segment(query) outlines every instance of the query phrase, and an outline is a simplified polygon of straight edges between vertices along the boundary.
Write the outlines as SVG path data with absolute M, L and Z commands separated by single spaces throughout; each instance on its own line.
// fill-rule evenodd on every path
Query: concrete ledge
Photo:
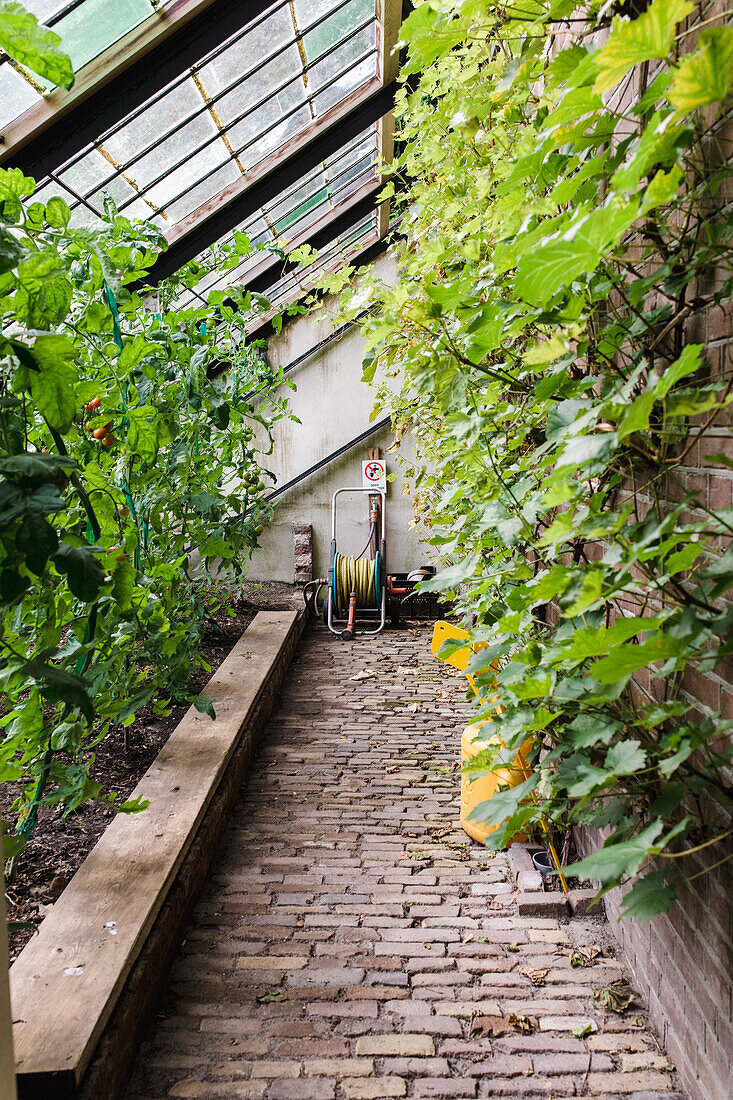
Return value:
M 217 715 L 215 722 L 190 708 L 134 792 L 152 803 L 146 812 L 130 817 L 118 816 L 111 824 L 10 971 L 19 1095 L 21 1099 L 86 1097 L 90 1100 L 115 1100 L 124 1094 L 126 1074 L 180 941 L 190 911 L 242 783 L 258 737 L 267 720 L 305 623 L 303 612 L 260 612 L 204 690 L 213 699 Z

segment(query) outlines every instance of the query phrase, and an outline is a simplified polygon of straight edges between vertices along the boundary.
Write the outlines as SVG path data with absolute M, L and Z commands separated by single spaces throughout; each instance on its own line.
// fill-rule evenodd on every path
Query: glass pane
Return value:
M 191 115 L 202 107 L 202 98 L 193 80 L 188 79 L 167 93 L 153 105 L 136 116 L 105 138 L 104 147 L 121 163 L 128 162 L 142 154 L 150 147 L 157 153 L 160 149 L 158 142 L 161 135 L 180 125 Z M 204 125 L 203 130 L 198 130 L 199 140 L 213 131 L 213 125 Z M 161 155 L 158 159 L 161 163 L 165 158 Z
M 196 186 L 192 188 L 175 201 L 166 206 L 166 212 L 170 220 L 168 224 L 174 224 L 201 204 L 205 202 L 239 176 L 239 172 L 233 162 L 228 161 L 209 177 Z
M 35 15 L 40 23 L 48 23 L 49 18 L 68 5 L 69 0 L 24 0 L 24 7 Z
M 376 55 L 373 53 L 363 61 L 359 62 L 369 50 L 373 50 L 376 44 L 375 24 L 373 23 L 336 49 L 335 49 L 310 69 L 310 86 L 318 116 L 323 114 L 376 72 Z M 335 77 L 338 78 L 322 94 L 318 94 L 318 89 L 322 88 Z
M 4 125 L 12 121 L 41 98 L 28 82 L 7 63 L 0 65 L 0 124 Z
M 267 131 L 263 136 L 248 147 L 242 158 L 247 168 L 251 168 L 275 149 L 285 144 L 289 137 L 300 132 L 311 123 L 312 119 L 308 108 L 304 106 Z
M 153 14 L 154 9 L 149 0 L 86 0 L 81 5 L 54 24 L 54 30 L 62 37 L 62 48 L 70 55 L 75 72 L 133 28 Z
M 368 19 L 374 17 L 374 0 L 354 0 L 343 7 L 304 36 L 303 42 L 308 62 L 330 50 L 353 30 Z M 299 24 L 301 28 L 310 24 L 333 5 L 322 0 L 308 0 L 304 3 L 300 0 L 296 0 L 296 12 L 304 11 L 304 18 L 299 17 Z
M 302 182 L 294 188 L 289 190 L 275 202 L 264 208 L 269 218 L 275 223 L 284 222 L 292 224 L 292 213 L 304 204 L 308 203 L 314 196 L 327 194 L 325 177 L 321 171 L 313 172 Z

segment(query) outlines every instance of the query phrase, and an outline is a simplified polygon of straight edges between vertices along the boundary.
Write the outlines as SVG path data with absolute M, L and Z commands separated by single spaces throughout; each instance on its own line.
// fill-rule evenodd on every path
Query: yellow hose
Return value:
M 348 609 L 350 593 L 356 592 L 357 606 L 363 608 L 376 607 L 375 578 L 376 560 L 366 558 L 356 559 L 352 556 L 346 556 L 339 554 L 335 562 L 336 584 L 336 604 L 342 616 Z

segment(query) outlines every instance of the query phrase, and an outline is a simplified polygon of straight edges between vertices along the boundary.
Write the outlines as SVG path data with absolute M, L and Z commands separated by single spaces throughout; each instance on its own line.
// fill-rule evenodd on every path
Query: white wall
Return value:
M 394 438 L 388 425 L 276 499 L 274 524 L 261 535 L 261 547 L 253 556 L 248 576 L 253 580 L 294 581 L 293 523 L 312 524 L 314 551 L 314 576 L 324 576 L 328 567 L 331 533 L 331 497 L 337 487 L 362 485 L 361 463 L 369 447 L 379 446 L 387 461 L 388 472 L 398 474 L 387 488 L 387 565 L 389 571 L 407 571 L 431 560 L 428 548 L 421 547 L 412 524 L 412 500 L 404 494 L 395 454 L 386 454 Z M 277 485 L 287 482 L 368 428 L 375 393 L 361 381 L 364 342 L 356 326 L 312 356 L 287 375 L 297 388 L 294 392 L 283 388 L 300 423 L 284 420 L 276 423 L 274 454 L 263 459 L 263 464 L 277 474 Z M 294 318 L 267 343 L 269 364 L 286 366 L 320 342 L 339 325 L 333 321 L 334 301 L 326 298 L 323 307 L 311 316 Z M 339 498 L 337 539 L 340 552 L 360 554 L 369 536 L 367 495 Z M 375 262 L 375 269 L 386 282 L 395 277 L 393 260 L 386 253 Z M 410 440 L 405 438 L 400 447 L 410 449 Z

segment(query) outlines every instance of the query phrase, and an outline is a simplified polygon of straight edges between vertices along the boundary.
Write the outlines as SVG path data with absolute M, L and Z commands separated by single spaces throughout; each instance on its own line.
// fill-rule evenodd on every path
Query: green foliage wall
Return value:
M 395 289 L 374 285 L 343 306 L 354 313 L 371 294 L 379 304 L 366 328 L 371 349 L 365 377 L 372 379 L 376 362 L 393 376 L 377 402 L 392 408 L 397 432 L 414 431 L 420 452 L 412 471 L 416 512 L 448 566 L 431 586 L 452 593 L 475 638 L 488 643 L 469 666 L 503 710 L 484 705 L 486 748 L 474 765 L 477 772 L 514 755 L 529 735 L 534 743 L 532 777 L 479 808 L 477 818 L 500 826 L 491 842 L 503 847 L 515 832 L 548 821 L 558 833 L 578 824 L 606 829 L 607 841 L 578 871 L 601 880 L 604 889 L 633 881 L 625 910 L 647 920 L 671 904 L 680 853 L 728 834 L 731 804 L 729 720 L 695 705 L 679 690 L 682 682 L 720 667 L 731 652 L 732 511 L 689 489 L 681 472 L 690 453 L 716 425 L 728 424 L 733 380 L 727 339 L 713 343 L 704 318 L 716 318 L 715 336 L 728 337 L 733 269 L 729 113 L 733 65 L 733 29 L 712 11 L 695 31 L 689 0 L 652 0 L 651 4 L 576 7 L 570 0 L 526 0 L 488 7 L 476 0 L 426 0 L 408 18 L 401 32 L 416 89 L 398 107 L 398 136 L 403 149 L 395 170 L 407 190 L 396 259 L 402 275 Z
M 165 242 L 156 229 L 119 217 L 111 204 L 99 229 L 71 228 L 68 206 L 59 198 L 33 203 L 34 182 L 12 169 L 0 173 L 0 683 L 3 693 L 0 781 L 19 781 L 18 835 L 10 850 L 18 851 L 34 825 L 39 803 L 61 803 L 66 812 L 102 793 L 89 774 L 94 747 L 112 724 L 130 725 L 138 709 L 151 701 L 164 713 L 170 697 L 184 698 L 192 664 L 206 664 L 198 652 L 208 610 L 188 571 L 194 549 L 207 569 L 216 562 L 223 578 L 240 576 L 271 512 L 253 436 L 259 423 L 272 440 L 272 425 L 287 412 L 286 402 L 273 396 L 282 372 L 262 370 L 256 349 L 246 346 L 240 315 L 217 294 L 203 308 L 182 310 L 174 305 L 184 288 L 195 286 L 213 267 L 235 267 L 251 247 L 245 238 L 188 267 L 159 288 L 159 311 L 151 313 L 130 286 L 142 279 Z M 252 303 L 236 288 L 230 294 L 246 312 Z M 196 705 L 210 712 L 211 702 L 201 698 Z

